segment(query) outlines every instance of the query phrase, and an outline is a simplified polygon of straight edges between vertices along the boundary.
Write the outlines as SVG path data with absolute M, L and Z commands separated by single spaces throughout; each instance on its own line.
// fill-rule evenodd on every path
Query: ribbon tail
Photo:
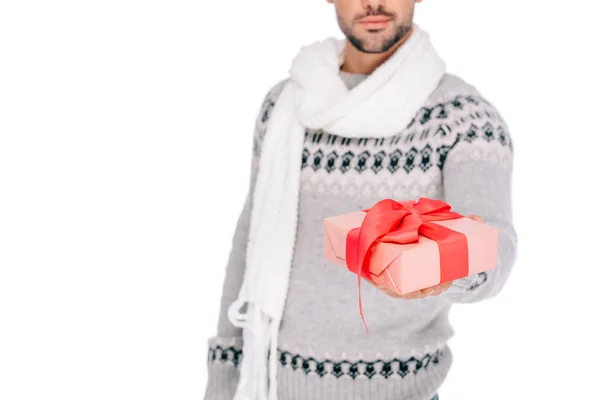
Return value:
M 360 274 L 357 274 L 358 284 L 358 294 L 359 310 L 361 318 L 367 332 L 368 334 L 368 329 L 364 315 L 361 291 L 361 278 Z

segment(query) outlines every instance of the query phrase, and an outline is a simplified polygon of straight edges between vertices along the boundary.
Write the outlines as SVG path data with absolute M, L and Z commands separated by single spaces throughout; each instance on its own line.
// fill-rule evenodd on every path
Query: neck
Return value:
M 344 61 L 341 68 L 342 71 L 350 73 L 363 74 L 370 74 L 393 55 L 397 49 L 403 45 L 413 32 L 412 28 L 407 34 L 390 49 L 381 53 L 366 53 L 359 50 L 346 39 L 346 48 L 344 56 Z

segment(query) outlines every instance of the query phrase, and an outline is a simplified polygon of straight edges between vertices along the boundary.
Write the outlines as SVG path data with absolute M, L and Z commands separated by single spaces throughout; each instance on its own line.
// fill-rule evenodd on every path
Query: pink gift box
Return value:
M 435 241 L 420 235 L 417 242 L 408 244 L 384 243 L 378 243 L 373 247 L 369 269 L 371 279 L 376 283 L 385 287 L 401 295 L 442 283 L 441 279 L 440 256 L 438 245 Z M 468 248 L 468 276 L 496 268 L 498 241 L 498 232 L 496 228 L 473 220 L 469 218 L 460 218 L 433 222 L 463 234 L 467 237 Z M 333 263 L 346 267 L 346 238 L 350 230 L 360 227 L 367 213 L 362 211 L 325 218 L 324 223 L 324 257 Z

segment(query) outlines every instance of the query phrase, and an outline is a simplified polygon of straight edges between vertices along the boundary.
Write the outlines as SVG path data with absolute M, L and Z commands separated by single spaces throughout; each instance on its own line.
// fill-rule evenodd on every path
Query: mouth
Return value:
M 370 16 L 362 18 L 357 21 L 361 26 L 368 30 L 378 30 L 386 27 L 391 20 L 391 18 L 386 16 Z

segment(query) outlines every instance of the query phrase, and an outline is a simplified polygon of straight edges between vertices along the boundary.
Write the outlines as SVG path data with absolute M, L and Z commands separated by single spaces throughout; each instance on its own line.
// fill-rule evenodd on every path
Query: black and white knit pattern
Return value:
M 451 302 L 473 302 L 494 296 L 507 279 L 515 257 L 516 237 L 511 219 L 510 182 L 514 146 L 507 126 L 495 108 L 471 87 L 454 76 L 447 76 L 433 96 L 419 111 L 406 129 L 394 136 L 383 139 L 369 137 L 350 139 L 321 130 L 306 130 L 301 160 L 301 196 L 299 210 L 298 240 L 284 317 L 281 325 L 278 358 L 280 399 L 329 400 L 334 393 L 338 398 L 430 399 L 445 379 L 453 360 L 446 341 L 453 335 L 446 316 Z M 365 334 L 357 311 L 356 278 L 340 267 L 326 264 L 323 260 L 322 222 L 324 217 L 368 207 L 375 201 L 383 198 L 408 199 L 423 196 L 447 200 L 457 212 L 476 213 L 500 229 L 498 268 L 455 281 L 455 293 L 419 301 L 405 301 L 389 298 L 365 284 L 362 288 L 369 333 Z M 227 323 L 226 307 L 240 286 L 244 268 L 244 246 L 249 218 L 241 217 L 228 267 L 228 275 L 217 340 L 211 342 L 208 354 L 210 380 L 205 400 L 224 400 L 233 398 L 242 359 L 241 333 Z M 281 81 L 267 95 L 256 120 L 253 175 L 255 174 L 268 121 L 285 81 Z
M 479 159 L 499 164 L 506 168 L 511 168 L 513 145 L 506 124 L 493 105 L 478 94 L 466 91 L 422 107 L 405 131 L 388 138 L 345 138 L 320 130 L 307 129 L 305 133 L 305 145 L 302 156 L 302 189 L 321 193 L 326 192 L 353 196 L 358 193 L 384 196 L 392 193 L 397 197 L 424 195 L 431 197 L 441 196 L 442 173 L 446 159 L 450 151 L 455 158 Z M 286 81 L 281 81 L 270 90 L 263 103 L 256 122 L 254 147 L 255 155 L 259 155 L 261 142 L 266 131 L 266 125 L 278 97 Z
M 386 139 L 372 138 L 352 139 L 340 137 L 320 130 L 307 130 L 302 160 L 302 182 L 304 190 L 354 196 L 358 193 L 384 196 L 392 193 L 393 197 L 412 197 L 424 194 L 429 197 L 441 197 L 442 173 L 447 156 L 451 150 L 453 156 L 459 158 L 463 156 L 490 160 L 508 168 L 512 150 L 512 143 L 506 127 L 491 105 L 484 99 L 471 95 L 458 95 L 451 100 L 428 107 L 423 107 L 405 132 Z
M 321 377 L 328 375 L 337 378 L 347 377 L 354 379 L 361 377 L 369 379 L 380 377 L 387 379 L 395 377 L 403 378 L 411 374 L 416 374 L 432 365 L 438 364 L 440 359 L 444 354 L 444 349 L 440 349 L 430 353 L 426 353 L 421 356 L 413 356 L 403 359 L 398 358 L 370 360 L 341 360 L 319 359 L 289 352 L 278 350 L 278 359 L 280 367 L 287 368 L 304 373 L 306 375 L 315 375 Z M 208 350 L 208 364 L 216 363 L 229 365 L 238 368 L 243 356 L 241 348 L 232 346 L 226 347 L 215 345 Z

